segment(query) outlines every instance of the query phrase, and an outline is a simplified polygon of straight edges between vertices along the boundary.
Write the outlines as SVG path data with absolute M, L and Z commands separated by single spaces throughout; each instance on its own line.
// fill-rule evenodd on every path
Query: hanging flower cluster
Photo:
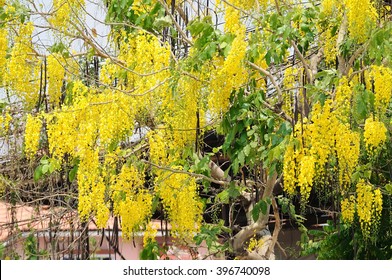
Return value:
M 372 116 L 365 120 L 364 135 L 364 139 L 366 146 L 367 151 L 371 154 L 373 154 L 378 151 L 386 140 L 387 136 L 387 130 L 383 122 L 381 122 L 376 119 Z
M 315 182 L 322 184 L 325 182 L 329 164 L 336 165 L 334 170 L 338 170 L 339 178 L 339 183 L 343 188 L 347 189 L 351 182 L 351 175 L 354 171 L 359 159 L 360 138 L 358 134 L 350 130 L 348 126 L 340 122 L 333 109 L 331 100 L 327 100 L 323 106 L 316 104 L 312 111 L 310 120 L 304 120 L 303 123 L 298 123 L 295 128 L 295 133 L 292 137 L 288 148 L 285 153 L 283 166 L 284 178 L 284 187 L 287 192 L 293 196 L 298 185 L 303 200 L 307 200 L 309 196 L 311 189 Z
M 344 3 L 347 10 L 348 28 L 351 37 L 359 43 L 363 43 L 368 37 L 372 27 L 375 25 L 378 17 L 377 15 L 377 11 L 374 5 L 374 2 L 370 0 L 344 0 Z

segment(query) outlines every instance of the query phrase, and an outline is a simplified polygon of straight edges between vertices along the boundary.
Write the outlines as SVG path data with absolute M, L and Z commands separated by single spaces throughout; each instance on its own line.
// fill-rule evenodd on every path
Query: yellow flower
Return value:
M 382 195 L 380 190 L 378 189 L 373 190 L 373 186 L 367 183 L 360 179 L 356 187 L 357 193 L 357 211 L 361 228 L 363 233 L 365 237 L 369 236 L 370 232 L 376 228 L 378 224 L 381 217 L 382 205 Z
M 367 151 L 371 154 L 374 154 L 383 144 L 386 140 L 386 136 L 387 130 L 383 122 L 378 121 L 373 118 L 374 117 L 370 117 L 365 121 L 364 134 L 364 138 L 366 146 Z
M 382 113 L 384 113 L 390 102 L 392 94 L 392 69 L 382 66 L 372 66 L 369 77 L 370 76 L 374 81 L 375 107 Z
M 10 124 L 12 120 L 12 116 L 10 115 L 8 111 L 6 111 L 4 116 L 0 115 L 0 136 L 6 135 L 8 132 Z
M 61 94 L 61 89 L 63 84 L 63 80 L 65 75 L 65 70 L 64 66 L 66 62 L 61 55 L 57 54 L 52 54 L 47 57 L 48 86 L 48 93 L 50 102 L 56 107 L 58 106 L 60 100 Z
M 298 185 L 300 186 L 300 190 L 303 201 L 307 201 L 310 195 L 311 188 L 313 184 L 313 180 L 315 172 L 315 160 L 313 156 L 304 156 L 301 160 L 301 164 L 299 172 L 298 181 Z
M 355 211 L 355 197 L 351 195 L 349 198 L 345 198 L 345 199 L 341 201 L 341 206 L 342 218 L 344 222 L 351 223 L 354 221 Z
M 39 146 L 40 133 L 42 125 L 42 120 L 38 117 L 33 117 L 32 115 L 28 114 L 27 116 L 25 132 L 25 152 L 28 158 L 33 158 L 37 151 Z
M 53 0 L 53 12 L 49 20 L 50 23 L 60 31 L 69 31 L 72 27 L 71 20 L 77 20 L 78 16 L 80 16 L 81 7 L 85 5 L 84 0 Z
M 350 33 L 350 37 L 354 39 L 359 43 L 363 43 L 367 39 L 372 26 L 374 26 L 378 17 L 377 15 L 377 11 L 374 5 L 374 2 L 370 0 L 343 0 L 347 11 L 348 27 Z
M 35 58 L 31 38 L 34 27 L 31 21 L 19 26 L 18 34 L 15 38 L 13 47 L 10 54 L 11 54 L 7 64 L 8 71 L 4 74 L 4 81 L 8 88 L 24 101 L 28 109 L 36 106 L 39 94 L 39 80 L 41 61 Z
M 157 233 L 157 230 L 153 225 L 151 221 L 147 224 L 146 229 L 144 232 L 143 240 L 143 244 L 145 245 L 152 241 L 154 241 Z

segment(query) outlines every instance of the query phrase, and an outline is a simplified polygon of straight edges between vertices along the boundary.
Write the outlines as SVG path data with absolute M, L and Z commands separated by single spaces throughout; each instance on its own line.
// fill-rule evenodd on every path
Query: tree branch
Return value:
M 279 210 L 275 199 L 273 196 L 271 199 L 272 203 L 272 207 L 274 212 L 275 223 L 275 227 L 273 233 L 272 238 L 265 256 L 266 259 L 270 259 L 271 254 L 273 254 L 275 245 L 277 242 L 280 230 L 281 230 L 281 222 L 279 214 Z
M 311 83 L 313 82 L 313 76 L 310 71 L 309 67 L 303 55 L 299 50 L 297 45 L 296 44 L 292 39 L 290 42 L 292 46 L 293 47 L 296 54 L 299 58 L 302 63 L 305 70 L 305 73 L 308 79 L 308 82 Z
M 243 251 L 243 246 L 246 240 L 253 236 L 255 233 L 260 231 L 265 228 L 268 222 L 269 218 L 269 213 L 270 205 L 268 205 L 266 215 L 260 215 L 257 221 L 250 225 L 245 227 L 234 236 L 232 240 L 232 245 L 234 252 L 239 252 Z M 273 197 L 273 189 L 275 185 L 277 178 L 277 173 L 275 172 L 272 176 L 268 177 L 265 190 L 262 198 L 264 199 Z
M 166 13 L 169 15 L 172 20 L 174 25 L 175 25 L 177 30 L 181 35 L 183 38 L 183 40 L 191 46 L 193 46 L 193 43 L 189 40 L 187 36 L 182 29 L 174 17 L 169 8 L 165 2 L 166 1 L 159 0 L 159 1 L 165 9 Z
M 346 13 L 344 13 L 343 18 L 343 20 L 340 26 L 340 28 L 338 34 L 336 43 L 336 47 L 338 51 L 338 69 L 340 73 L 345 73 L 345 66 L 346 62 L 342 54 L 340 54 L 339 50 L 342 43 L 346 34 L 348 26 L 347 16 Z
M 193 177 L 203 179 L 219 185 L 227 185 L 230 183 L 226 181 L 217 180 L 213 178 L 211 178 L 202 174 L 199 174 L 190 172 L 183 170 L 172 169 L 172 168 L 162 166 L 158 165 L 146 160 L 141 159 L 141 162 L 152 166 L 159 169 L 172 172 L 173 173 L 185 174 Z

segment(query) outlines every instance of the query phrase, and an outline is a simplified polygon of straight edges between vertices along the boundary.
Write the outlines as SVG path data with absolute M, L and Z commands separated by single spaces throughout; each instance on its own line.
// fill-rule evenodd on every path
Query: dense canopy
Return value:
M 371 258 L 388 259 L 392 257 L 391 206 L 392 184 L 391 106 L 392 84 L 392 15 L 390 2 L 377 0 L 328 0 L 303 2 L 294 0 L 224 0 L 220 1 L 138 0 L 105 1 L 63 0 L 43 1 L 1 0 L 0 8 L 0 142 L 2 146 L 0 184 L 1 200 L 16 203 L 49 204 L 77 209 L 82 221 L 94 220 L 98 227 L 105 227 L 110 216 L 120 217 L 122 234 L 131 239 L 135 232 L 146 231 L 144 244 L 147 251 L 155 241 L 155 230 L 149 227 L 150 220 L 160 215 L 172 225 L 171 233 L 176 242 L 193 248 L 205 240 L 212 256 L 258 259 L 273 258 L 284 213 L 302 230 L 301 248 L 303 254 L 315 254 L 320 258 Z M 310 231 L 304 225 L 303 216 L 316 211 L 329 214 L 331 221 L 323 231 Z M 235 213 L 241 204 L 246 224 L 238 224 Z M 275 224 L 272 235 L 261 234 L 272 218 Z M 215 135 L 221 140 L 210 148 L 207 135 Z

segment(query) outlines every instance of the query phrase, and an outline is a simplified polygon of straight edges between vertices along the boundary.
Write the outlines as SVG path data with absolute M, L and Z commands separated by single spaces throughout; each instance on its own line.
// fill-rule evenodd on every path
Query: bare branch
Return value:
M 243 246 L 246 240 L 247 240 L 255 234 L 265 228 L 268 222 L 269 216 L 269 211 L 270 205 L 267 208 L 267 213 L 264 215 L 260 215 L 257 221 L 250 225 L 245 227 L 234 236 L 232 240 L 232 245 L 234 252 L 240 252 L 243 250 Z M 263 199 L 272 198 L 273 194 L 273 189 L 275 185 L 277 178 L 277 173 L 274 173 L 272 176 L 268 177 L 265 189 L 263 195 Z

